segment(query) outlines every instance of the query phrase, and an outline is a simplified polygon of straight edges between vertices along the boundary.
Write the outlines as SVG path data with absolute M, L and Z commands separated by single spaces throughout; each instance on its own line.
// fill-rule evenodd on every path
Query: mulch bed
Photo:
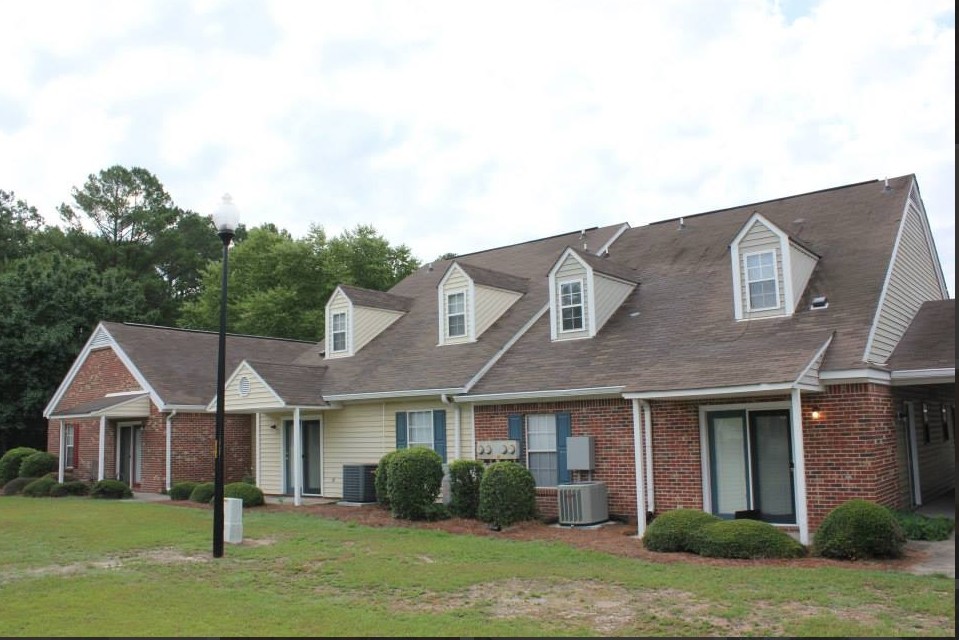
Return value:
M 269 504 L 255 509 L 267 512 L 294 512 L 375 527 L 408 527 L 449 532 L 453 534 L 481 536 L 523 541 L 548 541 L 561 542 L 580 548 L 658 563 L 682 563 L 720 567 L 773 566 L 804 568 L 828 567 L 883 570 L 908 571 L 911 566 L 924 559 L 927 553 L 906 548 L 904 557 L 890 560 L 861 560 L 853 562 L 811 557 L 795 559 L 770 559 L 742 560 L 707 558 L 688 553 L 664 553 L 647 550 L 636 537 L 636 526 L 622 523 L 612 523 L 596 528 L 561 527 L 536 521 L 521 523 L 499 531 L 491 531 L 485 523 L 474 520 L 456 518 L 435 522 L 413 522 L 393 518 L 389 511 L 376 505 L 349 506 L 332 503 L 328 504 L 306 504 L 298 507 L 291 504 Z M 210 507 L 186 501 L 171 504 L 204 508 Z

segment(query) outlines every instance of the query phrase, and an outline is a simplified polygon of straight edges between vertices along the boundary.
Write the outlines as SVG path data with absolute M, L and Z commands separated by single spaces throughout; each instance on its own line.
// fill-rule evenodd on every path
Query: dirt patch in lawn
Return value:
M 12 570 L 0 572 L 0 584 L 27 578 L 41 578 L 50 576 L 63 577 L 68 577 L 89 572 L 119 569 L 129 564 L 144 562 L 159 564 L 205 563 L 210 560 L 206 556 L 186 554 L 174 548 L 161 548 L 132 553 L 127 555 L 117 556 L 111 556 L 101 560 L 93 560 L 19 570 Z

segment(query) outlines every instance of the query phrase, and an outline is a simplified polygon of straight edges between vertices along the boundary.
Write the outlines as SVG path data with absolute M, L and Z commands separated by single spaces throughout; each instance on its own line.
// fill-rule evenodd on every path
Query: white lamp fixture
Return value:
M 222 198 L 221 202 L 217 208 L 212 212 L 212 218 L 218 234 L 222 235 L 226 234 L 232 238 L 239 224 L 239 211 L 234 203 L 231 194 L 225 194 Z

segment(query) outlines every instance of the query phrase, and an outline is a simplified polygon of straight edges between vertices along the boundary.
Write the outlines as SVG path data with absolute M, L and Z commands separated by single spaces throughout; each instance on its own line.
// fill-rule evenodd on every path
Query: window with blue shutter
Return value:
M 525 449 L 525 440 L 523 416 L 520 414 L 510 414 L 508 417 L 508 439 L 515 440 L 519 443 L 518 460 L 523 466 L 526 466 Z
M 416 446 L 431 448 L 439 454 L 445 463 L 447 459 L 446 414 L 444 410 L 397 412 L 395 416 L 396 432 L 396 449 L 402 449 Z
M 571 414 L 568 412 L 556 413 L 556 440 L 558 484 L 566 484 L 570 482 L 570 473 L 567 467 L 567 438 L 571 436 Z

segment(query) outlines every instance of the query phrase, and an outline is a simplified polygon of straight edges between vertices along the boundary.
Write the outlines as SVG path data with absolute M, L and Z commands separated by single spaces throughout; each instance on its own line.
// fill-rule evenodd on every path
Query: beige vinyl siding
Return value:
M 237 371 L 225 390 L 225 404 L 227 410 L 234 411 L 251 410 L 282 407 L 283 403 L 269 388 L 249 365 L 244 363 Z M 241 395 L 239 390 L 240 382 L 245 376 L 250 382 L 250 393 L 245 397 Z
M 521 297 L 520 293 L 482 286 L 475 286 L 475 299 L 476 338 L 478 338 Z
M 596 332 L 598 333 L 612 315 L 622 304 L 634 289 L 633 285 L 597 274 L 594 277 L 596 313 Z
M 456 438 L 455 431 L 456 427 L 455 422 L 455 416 L 453 411 L 447 411 L 447 440 L 449 453 L 448 458 L 449 462 L 455 459 L 473 459 L 474 422 L 473 405 L 459 405 L 460 409 L 460 448 L 458 452 L 454 452 Z
M 469 294 L 469 288 L 472 281 L 458 265 L 454 265 L 450 270 L 442 286 L 438 309 L 441 332 L 440 343 L 445 344 L 459 344 L 469 342 L 471 333 L 470 328 L 473 324 L 473 317 L 474 311 L 472 307 L 473 303 Z M 464 306 L 466 329 L 465 335 L 453 337 L 448 336 L 447 315 L 447 296 L 456 293 L 464 293 Z
M 943 299 L 932 251 L 921 218 L 922 214 L 911 202 L 906 215 L 898 248 L 894 260 L 886 292 L 879 311 L 872 343 L 866 359 L 871 362 L 882 363 L 887 360 L 923 302 Z
M 337 290 L 328 303 L 328 314 L 326 320 L 326 358 L 336 358 L 349 356 L 352 352 L 353 336 L 350 335 L 352 305 L 350 301 L 341 290 Z M 347 322 L 346 351 L 333 353 L 332 349 L 333 342 L 332 333 L 332 324 L 331 320 L 334 314 L 344 312 L 347 314 Z
M 585 266 L 570 254 L 556 271 L 554 280 L 555 286 L 554 294 L 556 303 L 552 313 L 556 336 L 557 340 L 581 338 L 589 336 L 590 317 L 591 311 L 588 305 L 590 284 L 587 277 L 587 270 Z M 580 280 L 582 284 L 583 316 L 584 329 L 580 331 L 571 331 L 563 332 L 562 327 L 561 300 L 561 284 L 574 280 Z
M 362 307 L 354 307 L 354 315 L 352 352 L 356 353 L 383 331 L 403 316 L 402 312 Z
M 261 466 L 259 475 L 260 487 L 266 494 L 284 494 L 284 473 L 282 427 L 280 415 L 260 414 L 260 425 L 259 460 Z M 274 426 L 278 427 L 276 429 L 270 428 Z
M 138 418 L 150 416 L 152 403 L 149 397 L 145 396 L 132 401 L 112 407 L 108 410 L 110 418 Z
M 780 238 L 758 219 L 739 242 L 740 265 L 739 263 L 743 317 L 747 319 L 753 319 L 783 315 L 785 311 L 783 272 L 781 246 Z M 776 277 L 779 300 L 779 308 L 762 311 L 749 311 L 749 291 L 746 264 L 746 254 L 774 251 L 775 255 Z
M 825 354 L 825 350 L 816 359 L 805 373 L 798 379 L 798 384 L 802 385 L 819 386 L 821 383 L 819 379 L 819 372 Z
M 817 263 L 817 259 L 806 251 L 792 244 L 789 245 L 790 254 L 790 263 L 793 294 L 793 307 L 798 309 L 798 304 L 804 292 L 810 277 Z

